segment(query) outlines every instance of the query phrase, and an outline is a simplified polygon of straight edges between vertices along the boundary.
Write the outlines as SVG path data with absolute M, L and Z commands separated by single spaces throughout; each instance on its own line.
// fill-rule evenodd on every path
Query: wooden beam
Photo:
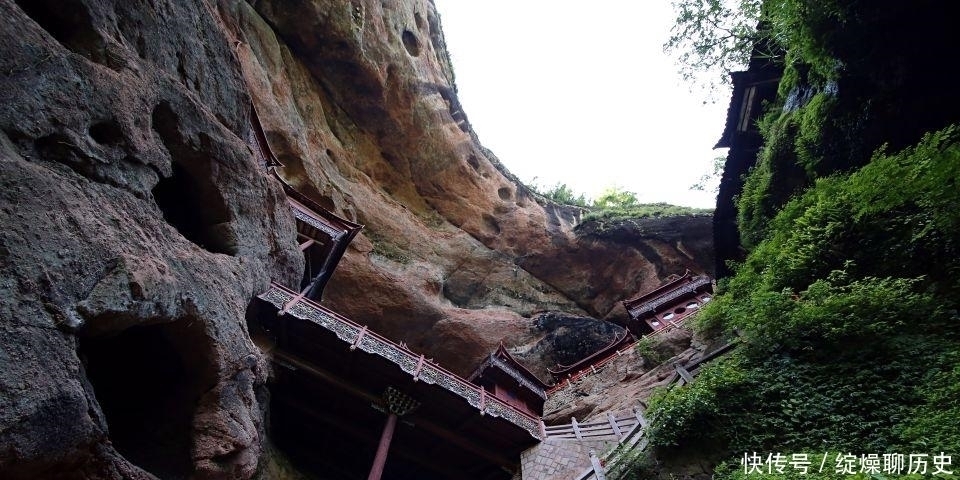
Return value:
M 514 468 L 519 461 L 512 461 L 499 454 L 482 447 L 443 427 L 421 417 L 414 415 L 412 421 L 419 427 L 484 459 L 502 467 L 510 469 Z M 372 403 L 379 403 L 380 395 L 367 392 L 332 374 L 310 365 L 303 360 L 286 353 L 276 352 L 273 358 L 294 367 L 364 401 Z M 480 418 L 479 411 L 474 417 Z M 468 423 L 473 420 L 472 416 Z
M 439 438 L 449 442 L 501 467 L 511 470 L 515 469 L 520 462 L 519 457 L 513 461 L 499 454 L 486 449 L 462 438 L 461 436 L 451 432 L 431 422 L 419 419 L 415 421 L 415 425 L 435 435 Z
M 303 412 L 308 416 L 342 430 L 351 436 L 356 438 L 365 445 L 372 447 L 376 443 L 370 432 L 359 428 L 354 424 L 339 417 L 325 413 L 296 399 L 283 398 L 279 401 L 286 406 Z M 396 452 L 398 456 L 424 467 L 452 480 L 458 480 L 462 479 L 462 473 L 443 468 L 437 464 L 434 458 L 429 458 L 418 455 L 410 451 L 398 448 Z M 312 455 L 316 455 L 316 452 L 308 451 Z M 344 441 L 340 437 L 338 441 Z
M 345 381 L 330 373 L 310 365 L 304 361 L 294 356 L 281 352 L 274 352 L 274 361 L 280 361 L 284 364 L 287 364 L 305 372 L 350 394 L 363 400 L 373 403 L 379 403 L 380 399 L 380 395 L 370 393 L 356 387 L 349 382 Z
M 308 405 L 298 399 L 292 398 L 289 395 L 271 396 L 271 402 L 281 403 L 285 407 L 301 411 L 306 415 L 316 420 L 333 426 L 345 432 L 370 446 L 374 444 L 373 439 L 369 436 L 369 432 L 358 427 L 355 422 L 351 422 L 340 416 L 332 415 L 314 407 Z
M 492 462 L 499 464 L 501 468 L 513 472 L 519 465 L 519 456 L 514 461 L 496 452 L 486 449 L 468 441 L 466 445 L 457 445 L 467 450 Z M 470 415 L 466 416 L 464 421 L 449 429 L 444 429 L 448 434 L 451 432 L 463 432 L 477 422 L 485 419 L 483 415 Z M 447 441 L 455 443 L 461 440 L 455 435 Z M 443 437 L 445 434 L 442 432 L 434 432 L 439 436 Z M 433 424 L 428 424 L 428 426 L 433 426 Z

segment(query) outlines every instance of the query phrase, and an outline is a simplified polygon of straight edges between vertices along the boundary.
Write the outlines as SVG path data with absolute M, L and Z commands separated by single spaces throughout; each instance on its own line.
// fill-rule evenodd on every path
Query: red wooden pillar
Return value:
M 385 411 L 388 415 L 387 421 L 383 429 L 374 461 L 367 480 L 380 480 L 382 476 L 397 422 L 398 418 L 407 414 L 419 407 L 419 403 L 394 387 L 390 386 L 386 388 L 383 396 Z M 358 335 L 357 344 L 366 330 L 366 326 L 363 331 Z
M 392 412 L 387 416 L 387 421 L 383 429 L 374 461 L 368 476 L 368 480 L 380 480 L 383 473 L 390 445 L 395 429 L 398 416 Z

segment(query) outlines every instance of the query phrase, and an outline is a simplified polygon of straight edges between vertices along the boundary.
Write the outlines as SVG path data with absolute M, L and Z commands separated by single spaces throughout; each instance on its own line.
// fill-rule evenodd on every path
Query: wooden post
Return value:
M 384 470 L 385 464 L 396 425 L 398 416 L 394 413 L 390 413 L 381 435 L 374 461 L 368 476 L 368 480 L 380 480 Z
M 362 327 L 353 343 L 349 347 L 349 351 L 354 351 L 361 343 L 364 337 L 368 330 L 368 328 L 366 325 Z
M 413 381 L 416 382 L 419 380 L 419 375 L 422 369 L 424 363 L 425 357 L 422 353 L 419 357 L 418 362 L 412 377 Z
M 368 476 L 368 480 L 379 480 L 382 476 L 390 445 L 395 430 L 398 417 L 408 414 L 419 407 L 420 403 L 405 394 L 393 386 L 388 386 L 383 395 L 384 404 L 388 417 L 381 436 L 374 461 Z
M 480 386 L 480 391 L 479 410 L 481 416 L 485 415 L 486 401 L 486 392 L 484 387 Z
M 610 412 L 607 413 L 609 423 L 613 431 L 617 435 L 618 439 L 622 441 L 624 436 L 617 423 L 615 416 Z
M 683 378 L 687 384 L 693 383 L 694 379 L 692 375 L 685 369 L 679 364 L 675 364 L 675 369 L 679 374 Z
M 640 424 L 642 428 L 646 429 L 649 425 L 648 421 L 645 418 L 640 408 L 634 408 L 634 411 L 639 424 Z
M 583 440 L 579 427 L 577 420 L 575 417 L 571 417 L 571 425 L 577 439 L 582 440 Z
M 304 291 L 296 295 L 279 310 L 277 315 L 282 316 L 285 314 L 303 299 L 307 290 L 305 289 Z
M 590 450 L 590 459 L 591 463 L 595 476 L 597 480 L 606 480 L 604 470 L 594 450 Z

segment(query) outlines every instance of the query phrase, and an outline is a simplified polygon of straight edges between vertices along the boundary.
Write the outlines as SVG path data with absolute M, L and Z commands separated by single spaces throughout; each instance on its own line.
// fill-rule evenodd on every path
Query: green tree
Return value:
M 558 183 L 543 193 L 544 195 L 556 202 L 571 205 L 584 206 L 587 204 L 587 200 L 584 194 L 575 192 L 564 183 Z
M 746 67 L 758 36 L 757 29 L 761 14 L 762 0 L 674 0 L 673 6 L 677 16 L 669 38 L 662 46 L 665 52 L 676 57 L 681 77 L 693 86 L 703 86 L 712 96 L 720 86 L 729 84 L 728 72 Z
M 713 159 L 712 171 L 701 176 L 699 180 L 695 184 L 691 185 L 690 190 L 699 191 L 707 191 L 707 185 L 719 180 L 722 176 L 726 160 L 726 154 L 722 155 L 719 155 Z M 719 183 L 712 190 L 715 194 L 719 187 Z
M 589 201 L 583 193 L 577 193 L 565 183 L 558 182 L 552 187 L 548 188 L 537 183 L 537 177 L 534 177 L 528 184 L 531 189 L 537 193 L 558 203 L 584 207 L 588 205 Z
M 617 186 L 607 187 L 593 202 L 592 206 L 596 208 L 605 209 L 625 209 L 639 205 L 639 201 L 635 193 L 621 188 Z

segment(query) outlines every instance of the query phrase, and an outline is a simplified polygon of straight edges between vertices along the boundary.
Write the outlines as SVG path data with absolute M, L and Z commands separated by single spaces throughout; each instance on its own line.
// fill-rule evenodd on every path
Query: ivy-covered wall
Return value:
M 661 393 L 652 403 L 651 454 L 661 458 L 698 449 L 722 460 L 716 470 L 720 477 L 744 477 L 740 462 L 745 452 L 784 453 L 849 452 L 856 454 L 906 453 L 949 454 L 960 464 L 960 244 L 960 93 L 942 71 L 960 36 L 940 2 L 766 0 L 763 15 L 771 26 L 761 32 L 783 47 L 783 73 L 777 101 L 770 104 L 759 126 L 765 142 L 736 202 L 740 235 L 749 253 L 698 318 L 698 328 L 705 335 L 736 331 L 744 342 L 736 352 L 704 368 L 694 385 Z M 635 475 L 657 474 L 656 463 L 639 460 Z M 834 475 L 832 461 L 824 476 Z

